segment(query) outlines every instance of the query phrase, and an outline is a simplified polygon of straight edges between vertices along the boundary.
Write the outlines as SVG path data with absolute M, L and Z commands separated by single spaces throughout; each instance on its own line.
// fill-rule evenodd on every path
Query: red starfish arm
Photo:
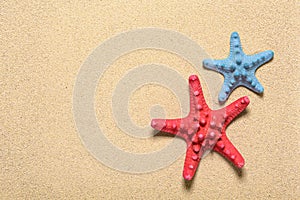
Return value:
M 218 141 L 214 148 L 214 150 L 222 155 L 235 165 L 238 168 L 242 168 L 244 165 L 245 164 L 244 159 L 237 149 L 234 146 L 229 140 L 226 135 L 223 135 L 220 141 Z
M 182 119 L 152 119 L 151 124 L 152 127 L 157 130 L 165 132 L 182 137 L 183 137 L 183 135 L 180 131 L 180 126 Z
M 243 96 L 245 97 L 242 97 L 232 103 L 224 108 L 222 109 L 225 110 L 226 110 L 225 115 L 225 120 L 224 127 L 225 127 L 239 114 L 247 107 L 250 102 L 249 98 L 247 96 Z
M 193 150 L 193 146 L 191 145 L 189 145 L 186 152 L 186 156 L 184 165 L 183 176 L 185 180 L 191 180 L 194 176 L 199 164 L 200 160 L 201 160 L 201 156 L 197 155 Z
M 199 113 L 199 110 L 205 109 L 205 110 L 209 109 L 204 98 L 204 97 L 201 85 L 200 84 L 199 78 L 195 75 L 191 75 L 189 78 L 190 97 L 190 115 L 195 115 Z

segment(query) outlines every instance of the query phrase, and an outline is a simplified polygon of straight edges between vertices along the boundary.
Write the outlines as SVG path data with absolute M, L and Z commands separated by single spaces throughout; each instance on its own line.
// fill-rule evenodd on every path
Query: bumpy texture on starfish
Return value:
M 242 168 L 244 165 L 244 159 L 238 151 L 229 140 L 226 135 L 225 130 L 229 123 L 240 113 L 246 108 L 250 101 L 246 96 L 241 98 L 224 108 L 217 110 L 211 110 L 206 103 L 203 94 L 199 79 L 196 75 L 189 76 L 190 98 L 190 111 L 187 117 L 176 119 L 152 119 L 151 125 L 154 129 L 176 135 L 182 138 L 186 141 L 187 145 L 186 157 L 184 166 L 183 175 L 184 179 L 191 180 L 194 176 L 200 161 L 204 153 L 209 150 L 213 150 L 221 154 L 231 162 L 238 168 Z
M 253 55 L 247 55 L 243 52 L 239 36 L 237 32 L 233 32 L 231 35 L 230 44 L 230 54 L 227 59 L 221 60 L 211 60 L 207 59 L 203 61 L 204 68 L 210 69 L 216 71 L 220 73 L 224 76 L 224 83 L 221 90 L 219 94 L 219 102 L 224 103 L 227 99 L 233 90 L 239 86 L 244 86 L 257 93 L 263 93 L 264 89 L 255 76 L 255 72 L 260 66 L 269 61 L 273 58 L 274 54 L 271 50 L 266 51 Z

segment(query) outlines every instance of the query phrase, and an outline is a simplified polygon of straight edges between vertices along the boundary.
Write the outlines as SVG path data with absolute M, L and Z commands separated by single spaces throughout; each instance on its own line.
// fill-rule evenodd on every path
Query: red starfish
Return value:
M 187 117 L 176 119 L 152 119 L 151 125 L 154 129 L 176 135 L 182 138 L 186 141 L 187 145 L 186 157 L 184 165 L 183 176 L 185 180 L 190 180 L 194 177 L 195 172 L 204 153 L 209 150 L 214 150 L 222 155 L 230 161 L 238 168 L 242 168 L 244 165 L 244 159 L 238 151 L 229 140 L 226 135 L 225 130 L 229 123 L 240 113 L 246 108 L 250 101 L 247 96 L 240 98 L 226 107 L 218 110 L 211 110 L 206 103 L 203 94 L 199 79 L 196 75 L 192 75 L 189 77 L 190 97 L 190 111 Z

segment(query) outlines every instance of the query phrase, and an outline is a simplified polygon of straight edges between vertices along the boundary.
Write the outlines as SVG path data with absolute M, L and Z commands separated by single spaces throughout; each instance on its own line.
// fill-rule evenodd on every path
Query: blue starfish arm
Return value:
M 240 38 L 238 33 L 237 32 L 233 32 L 231 35 L 230 40 L 230 56 L 232 56 L 236 53 L 234 52 L 242 52 L 240 53 L 244 54 L 242 48 Z
M 227 67 L 228 65 L 228 61 L 227 59 L 223 60 L 219 60 L 205 59 L 203 62 L 203 66 L 207 69 L 208 69 L 218 72 L 222 74 L 230 72 L 231 69 Z
M 247 68 L 251 69 L 255 69 L 255 70 L 264 64 L 268 62 L 273 58 L 274 54 L 275 53 L 271 50 L 269 50 L 259 53 L 253 55 L 247 56 L 247 62 L 244 63 L 244 68 L 247 69 Z
M 203 65 L 205 68 L 219 72 L 219 67 L 217 66 L 221 66 L 221 62 L 218 60 L 207 59 L 203 60 Z
M 225 102 L 228 98 L 234 89 L 241 85 L 246 87 L 251 90 L 259 94 L 263 93 L 264 89 L 262 85 L 255 76 L 256 75 L 251 75 L 253 76 L 249 76 L 245 77 L 245 81 L 243 82 L 233 82 L 231 81 L 235 79 L 231 79 L 225 78 L 223 85 L 219 94 L 218 99 L 221 104 L 225 103 Z
M 218 97 L 219 102 L 222 104 L 226 101 L 231 93 L 235 87 L 234 88 L 230 88 L 230 82 L 225 78 L 224 82 Z
M 255 76 L 256 75 L 251 75 L 253 76 L 249 76 L 246 78 L 246 82 L 240 84 L 259 94 L 263 93 L 264 89 L 262 85 Z

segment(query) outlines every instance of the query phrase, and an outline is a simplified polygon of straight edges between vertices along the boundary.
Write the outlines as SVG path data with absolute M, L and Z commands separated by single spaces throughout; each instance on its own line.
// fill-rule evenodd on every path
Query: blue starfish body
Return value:
M 218 97 L 220 103 L 224 103 L 228 98 L 232 91 L 239 86 L 244 86 L 257 93 L 263 93 L 264 89 L 255 76 L 255 71 L 261 66 L 272 59 L 274 55 L 274 52 L 270 50 L 266 51 L 253 55 L 247 55 L 243 52 L 239 36 L 237 32 L 233 32 L 231 35 L 230 44 L 230 55 L 226 59 L 220 60 L 215 60 L 205 59 L 203 62 L 204 67 L 208 69 L 216 71 L 220 73 L 224 76 L 224 83 Z

